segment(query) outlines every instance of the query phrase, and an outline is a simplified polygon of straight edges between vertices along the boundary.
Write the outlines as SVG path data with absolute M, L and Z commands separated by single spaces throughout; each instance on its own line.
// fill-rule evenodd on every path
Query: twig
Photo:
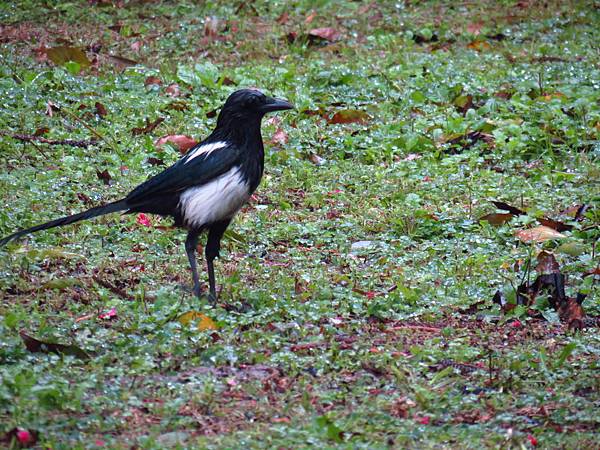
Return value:
M 37 142 L 50 145 L 64 145 L 85 148 L 96 143 L 97 141 L 96 139 L 88 140 L 72 140 L 68 139 L 60 140 L 53 140 L 49 139 L 39 136 L 23 134 L 15 133 L 15 134 L 4 131 L 0 131 L 0 135 L 8 136 L 13 138 L 19 140 L 32 143 Z
M 113 285 L 107 281 L 102 279 L 95 274 L 92 278 L 95 282 L 121 297 L 125 299 L 130 301 L 134 301 L 136 299 L 130 295 L 122 289 L 118 287 Z
M 434 327 L 425 326 L 417 325 L 398 325 L 400 326 L 396 326 L 390 327 L 385 330 L 386 332 L 397 331 L 406 329 L 410 329 L 431 332 L 440 332 L 441 330 L 440 328 Z

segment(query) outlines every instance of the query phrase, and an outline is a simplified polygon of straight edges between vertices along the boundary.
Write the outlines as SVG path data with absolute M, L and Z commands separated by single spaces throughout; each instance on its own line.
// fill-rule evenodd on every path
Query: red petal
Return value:
M 151 227 L 152 225 L 151 221 L 149 217 L 142 213 L 141 213 L 137 216 L 136 220 L 138 224 L 148 227 Z

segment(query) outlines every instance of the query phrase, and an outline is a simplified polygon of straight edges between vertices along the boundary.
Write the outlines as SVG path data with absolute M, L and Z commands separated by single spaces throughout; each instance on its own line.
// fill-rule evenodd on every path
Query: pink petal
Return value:
M 99 314 L 98 317 L 100 319 L 111 319 L 117 316 L 117 313 L 115 308 L 114 307 L 109 310 L 109 311 Z
M 151 221 L 150 221 L 149 217 L 142 213 L 141 213 L 137 216 L 136 220 L 138 224 L 148 227 L 151 227 L 152 225 Z

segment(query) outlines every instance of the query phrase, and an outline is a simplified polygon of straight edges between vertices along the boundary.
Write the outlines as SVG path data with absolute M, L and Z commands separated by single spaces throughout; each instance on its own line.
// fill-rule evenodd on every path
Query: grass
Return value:
M 171 230 L 169 220 L 152 217 L 148 227 L 132 216 L 113 215 L 28 237 L 0 251 L 0 437 L 8 448 L 18 427 L 31 431 L 39 448 L 309 448 L 529 448 L 595 448 L 598 440 L 599 296 L 597 273 L 600 166 L 599 14 L 597 2 L 391 2 L 380 5 L 337 1 L 253 2 L 44 2 L 1 4 L 0 125 L 0 235 L 119 197 L 180 156 L 176 148 L 155 146 L 158 137 L 182 133 L 201 140 L 214 126 L 214 111 L 235 88 L 253 86 L 291 100 L 298 109 L 265 121 L 266 174 L 255 198 L 238 216 L 217 265 L 221 305 L 207 306 L 179 287 L 190 282 L 181 231 Z M 491 301 L 497 289 L 511 295 L 544 250 L 552 252 L 566 277 L 567 296 L 585 293 L 585 329 L 570 332 L 541 296 L 535 306 L 504 312 Z M 563 238 L 526 244 L 514 235 L 545 215 L 573 225 Z M 84 48 L 92 66 L 51 63 L 43 48 L 63 45 Z M 491 200 L 502 200 L 527 212 L 498 227 L 477 219 L 496 210 Z M 88 358 L 27 350 L 20 331 L 45 343 L 68 344 L 67 353 L 87 352 Z M 179 323 L 175 318 L 190 310 L 202 312 L 219 325 L 217 331 Z M 329 27 L 340 33 L 334 43 L 308 36 L 310 30 Z M 584 204 L 591 206 L 579 222 L 565 209 Z M 36 133 L 49 141 L 76 140 L 82 145 L 49 145 L 30 137 Z M 149 133 L 132 133 L 159 118 L 165 120 Z M 332 123 L 339 110 L 349 110 L 350 123 Z M 176 82 L 180 95 L 166 92 Z M 115 317 L 100 316 L 114 308 Z

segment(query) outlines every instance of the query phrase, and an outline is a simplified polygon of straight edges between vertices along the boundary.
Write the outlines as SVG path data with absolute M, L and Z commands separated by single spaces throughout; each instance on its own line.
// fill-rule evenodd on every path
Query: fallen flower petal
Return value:
M 109 311 L 99 314 L 98 317 L 100 319 L 106 320 L 107 319 L 111 319 L 117 316 L 117 313 L 115 308 L 114 307 L 109 310 Z
M 136 220 L 138 224 L 148 227 L 151 227 L 152 225 L 150 218 L 143 213 L 139 213 L 136 219 Z
M 17 440 L 18 440 L 20 444 L 25 445 L 26 445 L 33 442 L 33 438 L 31 434 L 28 430 L 24 429 L 18 429 L 16 433 Z

